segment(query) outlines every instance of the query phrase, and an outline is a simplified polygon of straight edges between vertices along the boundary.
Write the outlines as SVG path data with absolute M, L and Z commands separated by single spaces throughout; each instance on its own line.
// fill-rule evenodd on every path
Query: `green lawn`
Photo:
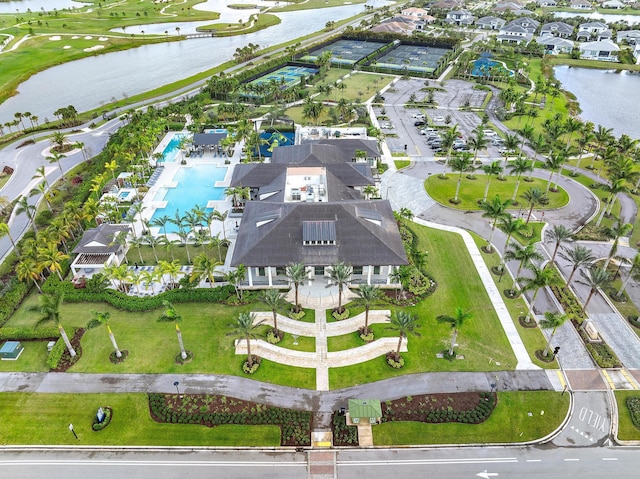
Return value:
M 569 405 L 569 395 L 548 391 L 529 391 L 525 392 L 498 392 L 498 402 L 494 411 L 487 421 L 481 424 L 473 425 L 457 423 L 429 424 L 414 422 L 393 422 L 373 426 L 373 437 L 375 446 L 387 446 L 425 444 L 494 443 L 530 441 L 544 437 L 558 428 L 566 416 Z M 527 415 L 531 412 L 532 416 Z
M 557 369 L 559 366 L 555 360 L 549 363 L 543 362 L 539 360 L 535 357 L 535 351 L 544 349 L 546 345 L 546 340 L 539 328 L 526 328 L 522 327 L 517 319 L 521 314 L 527 310 L 527 306 L 521 297 L 514 299 L 507 298 L 504 293 L 504 290 L 512 286 L 512 278 L 506 273 L 501 277 L 493 275 L 494 281 L 509 312 L 518 331 L 518 333 L 526 348 L 533 363 L 543 368 Z M 500 257 L 497 253 L 489 254 L 480 249 L 482 255 L 485 262 L 489 268 L 499 266 L 500 262 Z M 471 233 L 477 245 L 480 247 L 486 245 L 486 241 L 476 234 Z
M 412 161 L 408 160 L 394 160 L 395 165 L 397 170 L 400 170 L 410 165 Z
M 460 204 L 454 205 L 448 201 L 454 198 L 459 174 L 447 174 L 445 179 L 441 179 L 439 175 L 428 178 L 425 182 L 426 191 L 433 199 L 445 206 L 462 210 L 481 210 L 477 202 L 483 198 L 486 182 L 486 175 L 476 175 L 476 179 L 472 180 L 463 176 L 459 194 Z M 507 176 L 505 181 L 498 181 L 492 178 L 488 195 L 489 199 L 498 194 L 502 200 L 510 199 L 513 195 L 516 183 L 515 177 Z M 568 193 L 561 187 L 557 193 L 549 192 L 549 204 L 541 208 L 536 206 L 535 210 L 560 208 L 567 205 L 569 200 Z M 532 182 L 521 181 L 518 193 L 518 200 L 525 210 L 528 206 L 521 195 L 529 188 L 537 187 L 546 192 L 547 180 L 533 178 Z
M 344 90 L 336 88 L 333 89 L 329 96 L 323 94 L 313 98 L 317 101 L 322 101 L 327 100 L 338 101 L 343 97 L 351 102 L 361 102 L 366 100 L 389 83 L 393 78 L 392 76 L 379 74 L 374 74 L 362 72 L 351 73 L 348 78 L 343 78 L 342 83 L 346 86 Z M 346 75 L 350 71 L 338 69 L 338 72 Z M 336 68 L 331 69 L 336 71 Z
M 358 365 L 329 370 L 331 388 L 336 389 L 406 374 L 430 371 L 480 371 L 514 369 L 516 361 L 505 334 L 462 240 L 459 235 L 410 224 L 416 234 L 418 249 L 428 251 L 427 268 L 438 283 L 435 293 L 415 306 L 406 309 L 419 318 L 421 326 L 418 330 L 420 337 L 409 336 L 409 352 L 403 354 L 405 365 L 401 370 L 389 368 L 383 356 Z M 460 330 L 457 352 L 465 356 L 464 360 L 450 361 L 436 358 L 436 354 L 448 347 L 451 337 L 451 331 L 449 325 L 436 322 L 436 317 L 443 314 L 453 314 L 457 306 L 472 312 L 473 318 L 467 321 Z M 501 362 L 500 366 L 495 366 L 495 361 Z M 460 271 L 466 272 L 461 276 Z
M 614 390 L 618 411 L 618 439 L 630 441 L 633 440 L 640 440 L 640 428 L 638 428 L 633 424 L 629 410 L 626 404 L 626 399 L 631 396 L 640 396 L 640 392 L 635 390 Z
M 345 335 L 329 337 L 327 338 L 328 348 L 329 352 L 346 350 L 349 349 L 363 346 L 366 344 L 359 336 L 359 332 L 356 331 Z M 374 332 L 375 340 L 383 337 L 398 336 L 395 332 L 388 329 L 388 325 L 380 324 L 372 324 L 369 329 Z
M 150 418 L 147 394 L 47 394 L 25 393 L 2 393 L 0 397 L 0 421 L 3 425 L 3 432 L 0 438 L 1 445 L 93 445 L 98 446 L 121 445 L 182 446 L 268 446 L 273 447 L 280 445 L 280 429 L 276 426 L 259 426 L 225 425 L 212 428 L 196 425 L 158 424 Z M 111 422 L 103 431 L 95 432 L 90 427 L 98 408 L 106 405 L 113 409 L 113 417 Z M 78 436 L 77 441 L 67 427 L 72 423 Z
M 531 243 L 535 243 L 542 240 L 542 231 L 546 222 L 540 222 L 530 221 L 528 225 L 532 232 L 531 236 L 527 237 L 519 232 L 515 233 L 512 237 L 520 243 L 524 245 Z M 497 227 L 499 228 L 499 224 Z
M 127 260 L 129 264 L 134 265 L 135 263 L 147 265 L 157 265 L 153 250 L 150 246 L 142 246 L 138 249 L 136 246 L 131 246 L 127 254 Z M 163 246 L 156 246 L 157 259 L 172 262 L 174 257 L 181 265 L 188 265 L 187 248 L 182 245 L 174 245 L 169 252 Z M 192 263 L 196 256 L 204 252 L 208 256 L 214 260 L 224 262 L 226 257 L 227 247 L 220 247 L 220 258 L 217 246 L 204 245 L 196 246 L 190 244 L 188 248 Z M 142 255 L 142 264 L 140 257 Z
M 127 360 L 120 364 L 112 364 L 108 359 L 112 349 L 106 330 L 102 328 L 87 331 L 82 340 L 82 358 L 69 370 L 73 372 L 98 373 L 206 373 L 245 376 L 240 369 L 245 358 L 234 353 L 233 338 L 226 335 L 239 312 L 265 310 L 261 304 L 249 304 L 238 308 L 216 303 L 188 303 L 176 305 L 176 309 L 183 318 L 181 328 L 186 349 L 194 353 L 193 361 L 183 365 L 175 365 L 175 357 L 179 350 L 173 323 L 157 322 L 162 310 L 132 313 L 121 311 L 104 304 L 88 303 L 73 304 L 67 303 L 61 307 L 62 324 L 66 327 L 85 327 L 91 317 L 90 310 L 108 311 L 112 314 L 110 324 L 121 349 L 130 351 Z M 264 360 L 260 368 L 251 378 L 262 381 L 305 388 L 315 388 L 315 370 L 285 366 Z M 8 322 L 7 326 L 33 326 L 37 318 L 35 313 L 27 311 L 27 307 L 37 303 L 37 295 L 33 294 L 25 301 Z M 6 367 L 22 371 L 43 371 L 46 354 L 45 350 L 40 357 L 40 362 L 34 364 L 18 361 Z M 300 351 L 311 348 L 306 340 L 299 343 Z M 285 334 L 285 346 L 288 340 Z

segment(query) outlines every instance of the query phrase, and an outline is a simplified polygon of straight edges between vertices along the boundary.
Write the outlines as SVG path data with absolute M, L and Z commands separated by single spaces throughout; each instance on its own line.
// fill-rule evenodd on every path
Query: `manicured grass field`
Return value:
M 505 334 L 462 240 L 458 235 L 411 224 L 411 228 L 416 232 L 418 249 L 428 251 L 427 268 L 438 283 L 436 291 L 425 300 L 407 310 L 419 318 L 421 326 L 418 330 L 422 337 L 409 336 L 409 352 L 403 354 L 406 366 L 399 370 L 390 368 L 382 357 L 357 365 L 329 370 L 331 388 L 336 389 L 406 374 L 429 371 L 477 371 L 513 369 L 515 365 L 515 358 Z M 451 337 L 451 331 L 449 325 L 436 322 L 436 317 L 443 314 L 453 314 L 457 306 L 472 312 L 473 318 L 467 321 L 460 330 L 457 352 L 465 356 L 464 360 L 450 361 L 436 358 L 436 354 L 448 347 Z M 495 366 L 495 361 L 501 362 L 500 366 Z
M 486 422 L 476 425 L 456 423 L 430 424 L 414 422 L 391 422 L 373 426 L 374 446 L 387 446 L 425 444 L 456 444 L 463 443 L 484 444 L 528 441 L 544 437 L 558 428 L 566 416 L 569 405 L 569 393 L 562 396 L 559 392 L 541 391 L 529 391 L 525 392 L 498 392 L 498 402 L 494 411 Z M 527 415 L 531 412 L 532 416 Z
M 618 438 L 621 440 L 635 441 L 640 440 L 640 429 L 634 426 L 631 419 L 631 415 L 626 404 L 626 399 L 631 396 L 640 396 L 640 392 L 629 390 L 625 391 L 621 390 L 614 390 L 618 411 Z
M 130 351 L 127 360 L 120 364 L 112 364 L 108 358 L 112 349 L 106 330 L 102 328 L 87 331 L 82 340 L 82 358 L 71 368 L 70 372 L 103 373 L 206 373 L 245 376 L 241 369 L 245 357 L 234 353 L 233 338 L 226 335 L 239 312 L 265 310 L 261 304 L 252 304 L 239 307 L 233 307 L 215 303 L 187 303 L 174 305 L 183 318 L 181 328 L 186 349 L 194 353 L 193 361 L 183 365 L 175 365 L 175 357 L 179 350 L 174 325 L 170 322 L 157 322 L 157 318 L 162 314 L 161 310 L 131 313 L 118 310 L 107 305 L 98 303 L 83 303 L 77 304 L 65 303 L 61 309 L 61 321 L 66 328 L 85 327 L 91 316 L 90 310 L 111 312 L 110 324 L 121 349 Z M 262 381 L 305 388 L 315 388 L 315 370 L 285 366 L 264 360 L 260 368 L 251 378 Z M 37 294 L 28 298 L 8 322 L 6 326 L 33 326 L 37 318 L 36 313 L 26 311 L 27 307 L 37 303 Z M 18 361 L 11 365 L 15 370 L 26 371 L 28 364 Z M 42 353 L 40 364 L 34 364 L 34 370 L 43 371 L 46 353 Z M 306 342 L 301 342 L 301 348 L 309 348 Z
M 328 352 L 339 351 L 363 346 L 366 344 L 359 336 L 359 332 L 356 331 L 345 335 L 330 337 L 327 338 L 328 348 Z M 388 329 L 388 325 L 380 324 L 373 324 L 368 327 L 374 332 L 375 340 L 383 337 L 398 336 L 395 332 Z
M 463 210 L 481 210 L 477 202 L 483 198 L 486 181 L 485 175 L 476 175 L 476 180 L 471 180 L 463 176 L 459 196 L 460 203 L 456 205 L 448 202 L 455 197 L 458 174 L 448 174 L 446 179 L 441 179 L 437 174 L 425 181 L 425 187 L 427 192 L 433 199 L 447 207 Z M 499 181 L 492 179 L 488 195 L 488 200 L 498 194 L 503 201 L 512 198 L 516 183 L 515 177 L 506 177 L 506 181 Z M 541 208 L 536 206 L 535 210 L 560 208 L 568 204 L 569 198 L 568 193 L 560 187 L 558 192 L 549 192 L 549 204 Z M 523 210 L 527 209 L 527 204 L 521 195 L 529 188 L 537 187 L 546 192 L 547 180 L 533 178 L 532 182 L 521 181 L 517 200 L 523 206 Z
M 3 425 L 0 445 L 72 445 L 76 446 L 139 445 L 164 446 L 236 446 L 240 444 L 247 446 L 280 446 L 280 429 L 276 426 L 259 426 L 227 425 L 211 428 L 197 425 L 156 423 L 150 416 L 147 395 L 138 393 L 104 394 L 62 394 L 4 393 L 0 396 L 0 421 Z M 96 432 L 91 429 L 91 424 L 99 407 L 110 406 L 113 410 L 112 422 L 103 430 Z M 78 438 L 77 441 L 67 427 L 72 423 Z
M 542 231 L 546 223 L 542 222 L 538 222 L 530 221 L 528 226 L 532 229 L 533 234 L 529 237 L 523 235 L 519 232 L 514 234 L 511 236 L 520 243 L 524 245 L 531 243 L 535 243 L 541 241 L 542 237 Z M 499 225 L 496 227 L 499 228 Z
M 410 160 L 394 160 L 395 165 L 397 170 L 399 170 L 408 166 L 412 163 L 411 162 Z

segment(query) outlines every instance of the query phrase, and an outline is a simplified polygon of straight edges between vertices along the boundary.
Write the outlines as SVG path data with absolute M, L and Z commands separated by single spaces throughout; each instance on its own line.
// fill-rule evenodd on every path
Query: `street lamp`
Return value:
M 74 429 L 74 428 L 73 424 L 70 423 L 68 427 L 70 431 L 74 435 L 75 439 L 79 439 Z
M 178 396 L 178 398 L 181 398 L 179 388 L 179 381 L 175 381 L 173 384 L 176 388 Z

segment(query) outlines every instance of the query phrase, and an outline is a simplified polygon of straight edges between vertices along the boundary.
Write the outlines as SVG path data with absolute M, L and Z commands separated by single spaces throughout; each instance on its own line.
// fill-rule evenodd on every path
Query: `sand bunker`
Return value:
M 104 46 L 102 45 L 97 45 L 92 47 L 86 48 L 82 51 L 87 52 L 91 52 L 99 50 L 104 48 Z
M 50 35 L 49 40 L 53 41 L 57 41 L 61 40 L 61 37 L 59 36 L 51 36 Z
M 76 35 L 72 36 L 71 38 L 75 40 L 80 38 L 80 36 Z
M 99 41 L 102 41 L 103 42 L 108 40 L 108 38 L 106 37 L 99 37 Z
M 94 37 L 90 36 L 85 36 L 84 39 L 86 40 L 90 40 Z
M 70 45 L 66 45 L 62 48 L 65 49 L 69 49 L 72 47 Z

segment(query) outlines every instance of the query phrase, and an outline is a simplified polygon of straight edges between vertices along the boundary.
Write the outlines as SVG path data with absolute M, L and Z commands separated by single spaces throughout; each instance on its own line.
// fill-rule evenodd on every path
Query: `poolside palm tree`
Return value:
M 505 216 L 512 216 L 507 212 L 507 208 L 511 205 L 511 200 L 508 199 L 503 201 L 500 198 L 498 194 L 490 201 L 482 201 L 480 205 L 484 212 L 482 216 L 493 219 L 492 223 L 490 235 L 487 242 L 486 249 L 488 251 L 494 251 L 491 242 L 498 220 Z
M 200 280 L 204 279 L 208 280 L 210 288 L 214 287 L 215 278 L 214 275 L 216 267 L 222 265 L 222 263 L 209 258 L 206 253 L 201 253 L 195 257 L 194 266 L 191 278 Z
M 358 298 L 358 302 L 362 304 L 365 308 L 365 323 L 361 333 L 365 336 L 369 334 L 369 314 L 370 308 L 381 298 L 381 290 L 377 286 L 368 284 L 361 284 L 355 291 Z
M 445 322 L 450 324 L 452 331 L 452 337 L 450 347 L 448 354 L 451 358 L 454 354 L 454 349 L 459 331 L 459 328 L 463 325 L 466 320 L 471 318 L 472 314 L 468 311 L 464 311 L 461 307 L 456 307 L 454 316 L 441 315 L 436 318 L 438 322 Z
M 276 336 L 279 336 L 279 332 L 277 324 L 277 316 L 278 310 L 282 309 L 285 305 L 284 294 L 280 291 L 276 289 L 272 288 L 263 292 L 259 300 L 269 307 L 272 312 L 273 316 L 273 325 L 274 323 L 273 331 Z
M 332 265 L 331 266 L 329 274 L 330 279 L 335 282 L 338 287 L 338 306 L 337 311 L 340 315 L 344 312 L 344 308 L 342 305 L 342 297 L 344 286 L 348 281 L 352 274 L 353 270 L 350 264 L 347 264 L 343 262 L 339 262 Z M 331 285 L 326 286 L 330 287 Z
M 294 286 L 295 293 L 295 297 L 294 312 L 298 313 L 300 311 L 299 296 L 299 285 L 303 282 L 306 277 L 306 266 L 302 263 L 290 263 L 286 268 L 286 275 L 288 279 Z
M 546 196 L 539 187 L 532 187 L 525 191 L 522 196 L 525 199 L 529 206 L 528 217 L 527 215 L 526 224 L 528 225 L 534 208 L 535 206 L 547 204 L 548 201 Z
M 38 305 L 31 306 L 27 308 L 27 311 L 34 311 L 38 313 L 40 317 L 36 324 L 36 328 L 45 323 L 50 322 L 54 322 L 56 325 L 71 357 L 75 357 L 76 353 L 69 340 L 65 330 L 61 323 L 60 310 L 63 300 L 63 294 L 44 294 L 40 296 Z
M 465 172 L 472 171 L 473 169 L 473 165 L 471 159 L 471 155 L 466 152 L 459 156 L 453 159 L 451 163 L 451 167 L 454 172 L 459 172 L 459 176 L 457 181 L 456 192 L 453 201 L 457 203 L 458 201 L 458 197 L 461 184 L 462 176 Z
M 264 320 L 256 321 L 255 313 L 244 312 L 239 314 L 235 323 L 229 325 L 232 330 L 226 334 L 229 336 L 234 336 L 245 339 L 247 344 L 247 365 L 250 370 L 253 367 L 254 359 L 251 353 L 250 340 L 258 338 L 257 330 L 264 322 Z
M 177 240 L 172 240 L 165 236 L 163 236 L 163 237 L 159 239 L 160 244 L 171 256 L 171 260 L 175 262 L 175 257 L 173 248 L 181 243 Z
M 548 232 L 549 238 L 555 243 L 553 253 L 550 260 L 552 264 L 555 260 L 555 258 L 561 244 L 567 242 L 571 241 L 573 234 L 570 229 L 565 226 L 561 224 L 557 224 L 552 227 L 551 231 Z
M 617 252 L 619 242 L 622 237 L 630 234 L 633 229 L 633 225 L 629 223 L 623 224 L 618 222 L 614 225 L 606 229 L 605 233 L 607 237 L 613 240 L 613 242 L 608 256 L 606 262 L 605 260 L 604 269 L 606 270 L 611 260 Z
M 163 231 L 163 233 L 166 240 L 167 237 L 166 225 L 170 222 L 170 220 L 169 216 L 165 215 L 152 219 L 154 220 L 151 221 L 151 225 L 160 227 Z
M 188 263 L 191 264 L 192 262 L 190 256 L 189 243 L 190 235 L 189 231 L 181 230 L 177 232 L 177 236 L 178 236 L 182 245 L 185 246 L 186 250 L 187 258 Z
M 543 257 L 536 249 L 535 245 L 529 244 L 522 246 L 517 241 L 512 241 L 504 255 L 504 260 L 507 261 L 516 260 L 520 262 L 514 279 L 513 290 L 517 290 L 519 276 L 522 268 L 532 262 L 533 260 L 542 261 Z
M 168 301 L 164 300 L 163 305 L 165 309 L 161 316 L 158 319 L 158 321 L 165 322 L 171 321 L 174 322 L 177 336 L 181 353 L 181 357 L 183 360 L 187 359 L 187 352 L 185 351 L 180 328 L 179 324 L 182 322 L 182 316 L 178 314 L 172 304 Z
M 525 158 L 517 157 L 508 167 L 511 174 L 516 176 L 516 184 L 514 190 L 513 196 L 511 198 L 513 202 L 516 202 L 517 195 L 520 184 L 522 174 L 532 170 L 533 168 L 533 162 Z
M 157 264 L 159 260 L 157 254 L 156 248 L 160 243 L 160 241 L 158 237 L 151 235 L 147 235 L 143 237 L 144 239 L 144 243 L 147 245 L 151 246 L 156 264 Z
M 487 199 L 491 180 L 492 176 L 502 174 L 503 168 L 500 161 L 496 160 L 489 164 L 483 165 L 482 168 L 485 174 L 487 175 L 487 179 L 483 199 L 484 202 Z
M 159 263 L 159 268 L 162 274 L 163 281 L 164 283 L 164 275 L 167 274 L 169 275 L 170 283 L 170 290 L 174 287 L 176 283 L 176 278 L 180 271 L 180 264 L 175 260 L 171 262 L 164 261 L 160 260 Z
M 584 304 L 582 310 L 583 315 L 586 311 L 587 307 L 593 296 L 598 290 L 606 285 L 609 281 L 609 275 L 605 267 L 590 268 L 587 273 L 580 271 L 581 276 L 584 278 L 584 281 L 577 280 L 581 284 L 589 287 L 590 291 Z
M 221 222 L 224 241 L 228 240 L 227 239 L 226 234 L 225 222 L 228 216 L 228 211 L 223 212 L 219 210 L 218 210 L 213 209 L 211 213 L 211 216 L 213 219 Z
M 110 318 L 110 313 L 106 312 L 90 311 L 93 317 L 87 324 L 87 329 L 92 329 L 104 325 L 106 326 L 109 337 L 115 351 L 115 355 L 118 359 L 122 357 L 122 353 L 119 349 L 112 331 L 109 324 Z
M 544 312 L 544 318 L 540 320 L 539 325 L 541 329 L 551 329 L 552 331 L 549 338 L 546 346 L 541 356 L 547 357 L 550 351 L 551 347 L 551 343 L 556 333 L 557 329 L 565 323 L 568 319 L 568 315 L 557 312 Z
M 410 333 L 420 338 L 420 334 L 415 330 L 420 327 L 417 317 L 407 312 L 408 311 L 395 311 L 395 313 L 391 315 L 390 321 L 390 325 L 387 329 L 393 330 L 398 333 L 399 337 L 397 349 L 393 354 L 395 362 L 400 360 L 400 350 L 403 338 L 407 338 Z
M 158 274 L 159 273 L 155 272 L 160 270 L 145 270 L 141 271 L 139 275 L 141 280 L 146 283 L 147 287 L 150 287 L 152 294 L 156 295 L 155 294 L 154 284 L 158 278 Z
M 553 285 L 558 284 L 560 280 L 553 269 L 549 268 L 540 268 L 532 264 L 530 267 L 533 273 L 534 277 L 526 277 L 520 278 L 525 284 L 522 291 L 533 290 L 534 292 L 529 305 L 529 309 L 527 315 L 524 319 L 525 323 L 529 323 L 533 315 L 533 311 L 536 299 L 539 292 L 542 288 Z

